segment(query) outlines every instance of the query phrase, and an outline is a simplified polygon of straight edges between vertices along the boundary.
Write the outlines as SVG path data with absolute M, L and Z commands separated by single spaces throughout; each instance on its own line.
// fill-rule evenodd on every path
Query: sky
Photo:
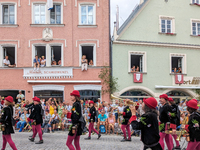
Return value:
M 110 7 L 111 11 L 111 36 L 113 33 L 114 23 L 116 20 L 116 7 L 118 4 L 119 8 L 119 19 L 120 27 L 123 23 L 131 13 L 134 8 L 138 3 L 139 5 L 140 0 L 110 0 L 111 4 L 111 9 Z

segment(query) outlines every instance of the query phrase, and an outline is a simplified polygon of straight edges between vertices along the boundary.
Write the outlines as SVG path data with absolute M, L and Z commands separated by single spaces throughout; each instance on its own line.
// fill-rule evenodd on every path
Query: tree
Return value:
M 108 67 L 103 67 L 100 72 L 99 77 L 102 81 L 102 84 L 105 85 L 102 89 L 102 94 L 107 94 L 105 93 L 111 94 L 118 90 L 118 84 L 117 82 L 118 78 L 114 78 L 111 74 L 111 69 Z

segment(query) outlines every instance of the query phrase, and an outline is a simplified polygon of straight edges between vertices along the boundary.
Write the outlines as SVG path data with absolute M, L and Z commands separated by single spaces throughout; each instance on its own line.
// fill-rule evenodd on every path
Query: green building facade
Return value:
M 198 98 L 197 89 L 200 89 L 200 14 L 199 16 L 200 6 L 196 3 L 199 1 L 193 0 L 148 0 L 141 0 L 140 4 L 138 5 L 118 30 L 114 29 L 112 49 L 112 72 L 114 77 L 118 79 L 119 88 L 113 95 L 123 98 L 128 98 L 136 100 L 153 96 L 158 100 L 160 94 L 166 93 L 177 101 L 181 101 L 185 99 Z M 134 66 L 138 73 L 133 73 L 134 69 L 130 69 Z M 135 83 L 134 80 L 134 75 L 135 77 Z

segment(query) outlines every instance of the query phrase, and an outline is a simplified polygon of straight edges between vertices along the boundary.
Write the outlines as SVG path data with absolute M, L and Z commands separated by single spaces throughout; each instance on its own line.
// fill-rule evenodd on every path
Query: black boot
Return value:
M 132 141 L 131 138 L 130 139 L 126 139 L 126 141 Z
M 122 142 L 124 142 L 128 139 L 123 138 L 121 141 Z
M 92 138 L 90 137 L 86 138 L 84 139 L 86 140 L 90 140 Z
M 35 142 L 35 144 L 43 144 L 43 140 L 39 140 L 41 141 Z
M 30 138 L 28 139 L 32 142 L 34 142 L 34 138 Z
M 97 140 L 98 139 L 100 139 L 101 135 L 99 132 Z

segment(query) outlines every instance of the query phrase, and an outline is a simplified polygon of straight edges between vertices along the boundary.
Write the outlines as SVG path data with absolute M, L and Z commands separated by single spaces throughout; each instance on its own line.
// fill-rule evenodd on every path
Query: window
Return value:
M 52 46 L 51 49 L 51 65 L 53 66 L 58 65 L 62 65 L 61 58 L 61 46 Z
M 39 59 L 40 58 L 42 57 L 40 56 L 44 56 L 46 60 L 46 46 L 35 46 L 35 55 L 37 55 Z
M 61 24 L 61 5 L 53 5 L 53 9 L 50 10 L 50 23 L 53 24 Z
M 95 24 L 95 16 L 94 9 L 94 5 L 81 5 L 80 8 L 80 24 L 83 25 L 91 25 Z
M 131 71 L 138 72 L 146 72 L 146 53 L 144 52 L 129 52 L 129 63 L 128 61 L 129 65 L 128 72 L 133 72 Z
M 46 22 L 45 4 L 34 4 L 34 23 L 37 24 L 45 24 Z
M 162 19 L 161 22 L 161 32 L 164 33 L 172 33 L 172 23 L 171 22 L 173 21 L 169 20 L 166 20 Z
M 173 17 L 163 16 L 159 16 L 160 22 L 160 33 L 171 34 L 171 35 L 175 34 L 175 18 Z
M 80 98 L 83 100 L 94 100 L 92 101 L 97 102 L 98 100 L 99 97 L 100 99 L 101 92 L 96 90 L 79 90 L 80 94 Z
M 192 0 L 192 4 L 200 4 L 200 0 Z
M 1 19 L 3 19 L 2 23 L 3 21 L 3 24 L 15 24 L 15 5 L 3 5 L 2 10 L 3 8 L 3 12 L 2 15 L 3 13 L 3 18 Z
M 86 55 L 86 59 L 88 60 L 88 64 L 91 60 L 94 62 L 94 54 L 93 50 L 94 46 L 82 46 L 82 56 L 85 55 Z
M 63 101 L 64 95 L 63 96 L 63 91 L 49 90 L 43 90 L 39 91 L 34 91 L 34 96 L 36 96 L 41 99 L 45 99 L 47 101 L 49 98 L 50 97 L 56 98 L 57 101 Z
M 8 57 L 9 62 L 10 60 L 10 65 L 14 65 L 15 63 L 15 47 L 3 47 L 3 54 L 4 58 L 3 58 L 4 60 L 7 55 Z
M 143 70 L 142 66 L 143 62 L 143 55 L 136 55 L 132 54 L 131 57 L 131 63 L 130 61 L 131 65 L 131 68 L 135 67 L 135 70 L 139 72 L 144 72 L 141 70 Z
M 185 54 L 181 55 L 183 54 L 171 54 L 171 73 L 186 73 L 186 56 Z
M 200 22 L 192 22 L 192 35 L 195 35 L 200 36 Z

